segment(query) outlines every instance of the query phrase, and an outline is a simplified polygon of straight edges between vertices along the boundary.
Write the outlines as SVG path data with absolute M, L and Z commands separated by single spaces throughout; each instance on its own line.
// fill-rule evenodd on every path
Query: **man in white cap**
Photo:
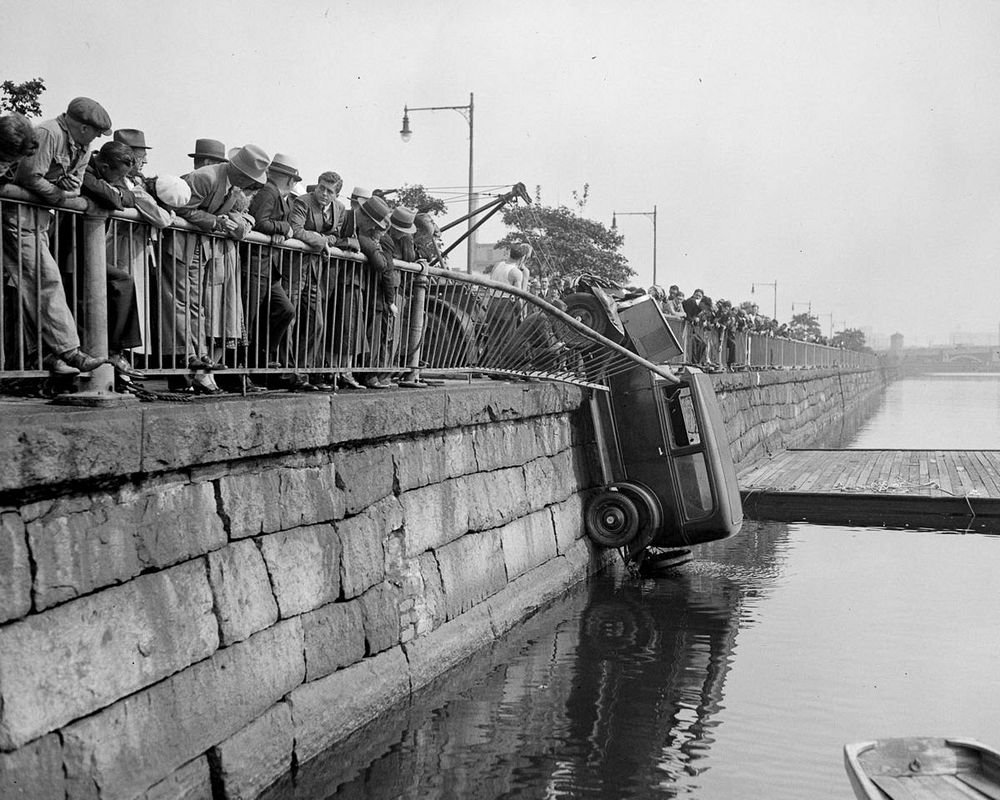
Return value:
M 295 310 L 282 283 L 286 266 L 290 266 L 291 259 L 281 249 L 264 246 L 251 245 L 249 257 L 243 263 L 244 295 L 247 299 L 246 318 L 251 350 L 249 366 L 276 368 L 281 366 L 279 354 L 285 335 L 295 318 Z M 252 199 L 248 213 L 255 219 L 254 230 L 270 237 L 273 244 L 279 244 L 294 234 L 289 220 L 292 208 L 291 192 L 301 180 L 296 160 L 288 155 L 277 152 L 267 170 L 267 183 Z
M 165 241 L 161 271 L 161 290 L 165 296 L 160 327 L 161 346 L 164 355 L 172 357 L 174 365 L 200 371 L 223 367 L 208 355 L 208 322 L 201 290 L 211 263 L 223 246 L 212 236 L 172 232 Z M 241 240 L 252 227 L 232 212 L 245 197 L 242 192 L 261 187 L 266 183 L 270 156 L 258 146 L 250 144 L 239 149 L 231 161 L 202 167 L 183 177 L 191 187 L 191 198 L 185 206 L 176 210 L 179 216 L 206 234 L 213 233 L 232 240 Z M 198 375 L 192 380 L 195 392 L 212 393 L 219 391 L 210 375 Z
M 58 265 L 50 250 L 49 231 L 51 216 L 47 209 L 5 202 L 3 209 L 3 226 L 4 264 L 9 280 L 18 288 L 27 320 L 40 328 L 41 338 L 48 352 L 44 363 L 56 374 L 74 374 L 91 371 L 103 363 L 105 359 L 92 356 L 80 350 L 80 341 L 72 314 L 68 305 Z M 89 146 L 95 138 L 106 135 L 112 126 L 109 115 L 99 103 L 87 97 L 77 97 L 70 102 L 65 113 L 36 126 L 38 150 L 20 162 L 16 177 L 17 184 L 33 192 L 52 205 L 60 205 L 67 199 L 79 196 L 88 161 Z

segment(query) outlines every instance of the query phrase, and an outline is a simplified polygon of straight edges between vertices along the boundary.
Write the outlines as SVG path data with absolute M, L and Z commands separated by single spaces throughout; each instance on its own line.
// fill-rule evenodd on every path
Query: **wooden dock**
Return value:
M 745 512 L 749 517 L 872 525 L 932 527 L 938 526 L 1000 530 L 1000 451 L 972 450 L 815 450 L 790 449 L 740 472 L 739 479 Z

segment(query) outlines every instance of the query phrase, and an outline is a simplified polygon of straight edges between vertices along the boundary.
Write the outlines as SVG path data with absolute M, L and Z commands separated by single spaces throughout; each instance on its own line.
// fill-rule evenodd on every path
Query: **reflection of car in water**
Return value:
M 613 589 L 604 584 L 595 588 L 581 619 L 572 692 L 565 704 L 573 741 L 587 742 L 587 749 L 566 758 L 564 784 L 613 786 L 618 793 L 600 796 L 694 796 L 691 778 L 706 766 L 724 696 L 724 687 L 739 627 L 741 588 L 724 575 L 678 572 L 671 579 L 653 582 L 626 581 Z

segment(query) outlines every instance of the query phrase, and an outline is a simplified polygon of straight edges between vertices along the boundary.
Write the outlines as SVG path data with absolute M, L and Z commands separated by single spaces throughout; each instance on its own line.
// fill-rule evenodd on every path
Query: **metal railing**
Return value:
M 316 253 L 297 239 L 274 244 L 269 237 L 250 232 L 241 242 L 204 232 L 181 220 L 159 230 L 131 211 L 107 215 L 79 200 L 57 210 L 32 202 L 29 194 L 8 186 L 0 191 L 4 269 L 0 290 L 0 378 L 46 377 L 46 353 L 70 346 L 75 335 L 53 329 L 51 306 L 63 305 L 82 349 L 102 358 L 121 349 L 149 376 L 176 376 L 211 367 L 235 375 L 301 374 L 338 376 L 350 372 L 397 375 L 423 369 L 442 374 L 476 373 L 556 380 L 601 388 L 609 377 L 639 363 L 674 381 L 670 369 L 647 362 L 617 341 L 608 339 L 534 295 L 475 276 L 398 261 L 386 273 L 379 273 L 359 254 L 337 251 L 331 256 Z M 681 362 L 698 363 L 700 355 L 713 363 L 737 367 L 860 366 L 863 354 L 750 334 L 726 338 L 669 320 L 686 350 Z M 112 392 L 114 371 L 108 364 L 83 377 L 78 394 Z
M 696 327 L 687 321 L 672 318 L 667 321 L 684 350 L 684 356 L 676 359 L 677 363 L 707 364 L 729 369 L 820 368 L 875 368 L 878 364 L 878 357 L 871 353 L 866 353 L 754 332 L 729 332 Z

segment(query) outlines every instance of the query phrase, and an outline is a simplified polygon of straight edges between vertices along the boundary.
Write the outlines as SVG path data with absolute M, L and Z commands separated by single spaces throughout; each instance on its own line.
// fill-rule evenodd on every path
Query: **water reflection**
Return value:
M 785 526 L 750 523 L 741 539 L 704 546 L 700 557 L 670 577 L 635 581 L 619 570 L 602 577 L 533 618 L 503 642 L 421 692 L 413 701 L 306 765 L 296 777 L 288 776 L 268 793 L 269 800 L 337 798 L 646 797 L 675 797 L 695 789 L 715 737 L 739 629 L 755 622 L 744 601 L 766 595 L 780 576 Z

